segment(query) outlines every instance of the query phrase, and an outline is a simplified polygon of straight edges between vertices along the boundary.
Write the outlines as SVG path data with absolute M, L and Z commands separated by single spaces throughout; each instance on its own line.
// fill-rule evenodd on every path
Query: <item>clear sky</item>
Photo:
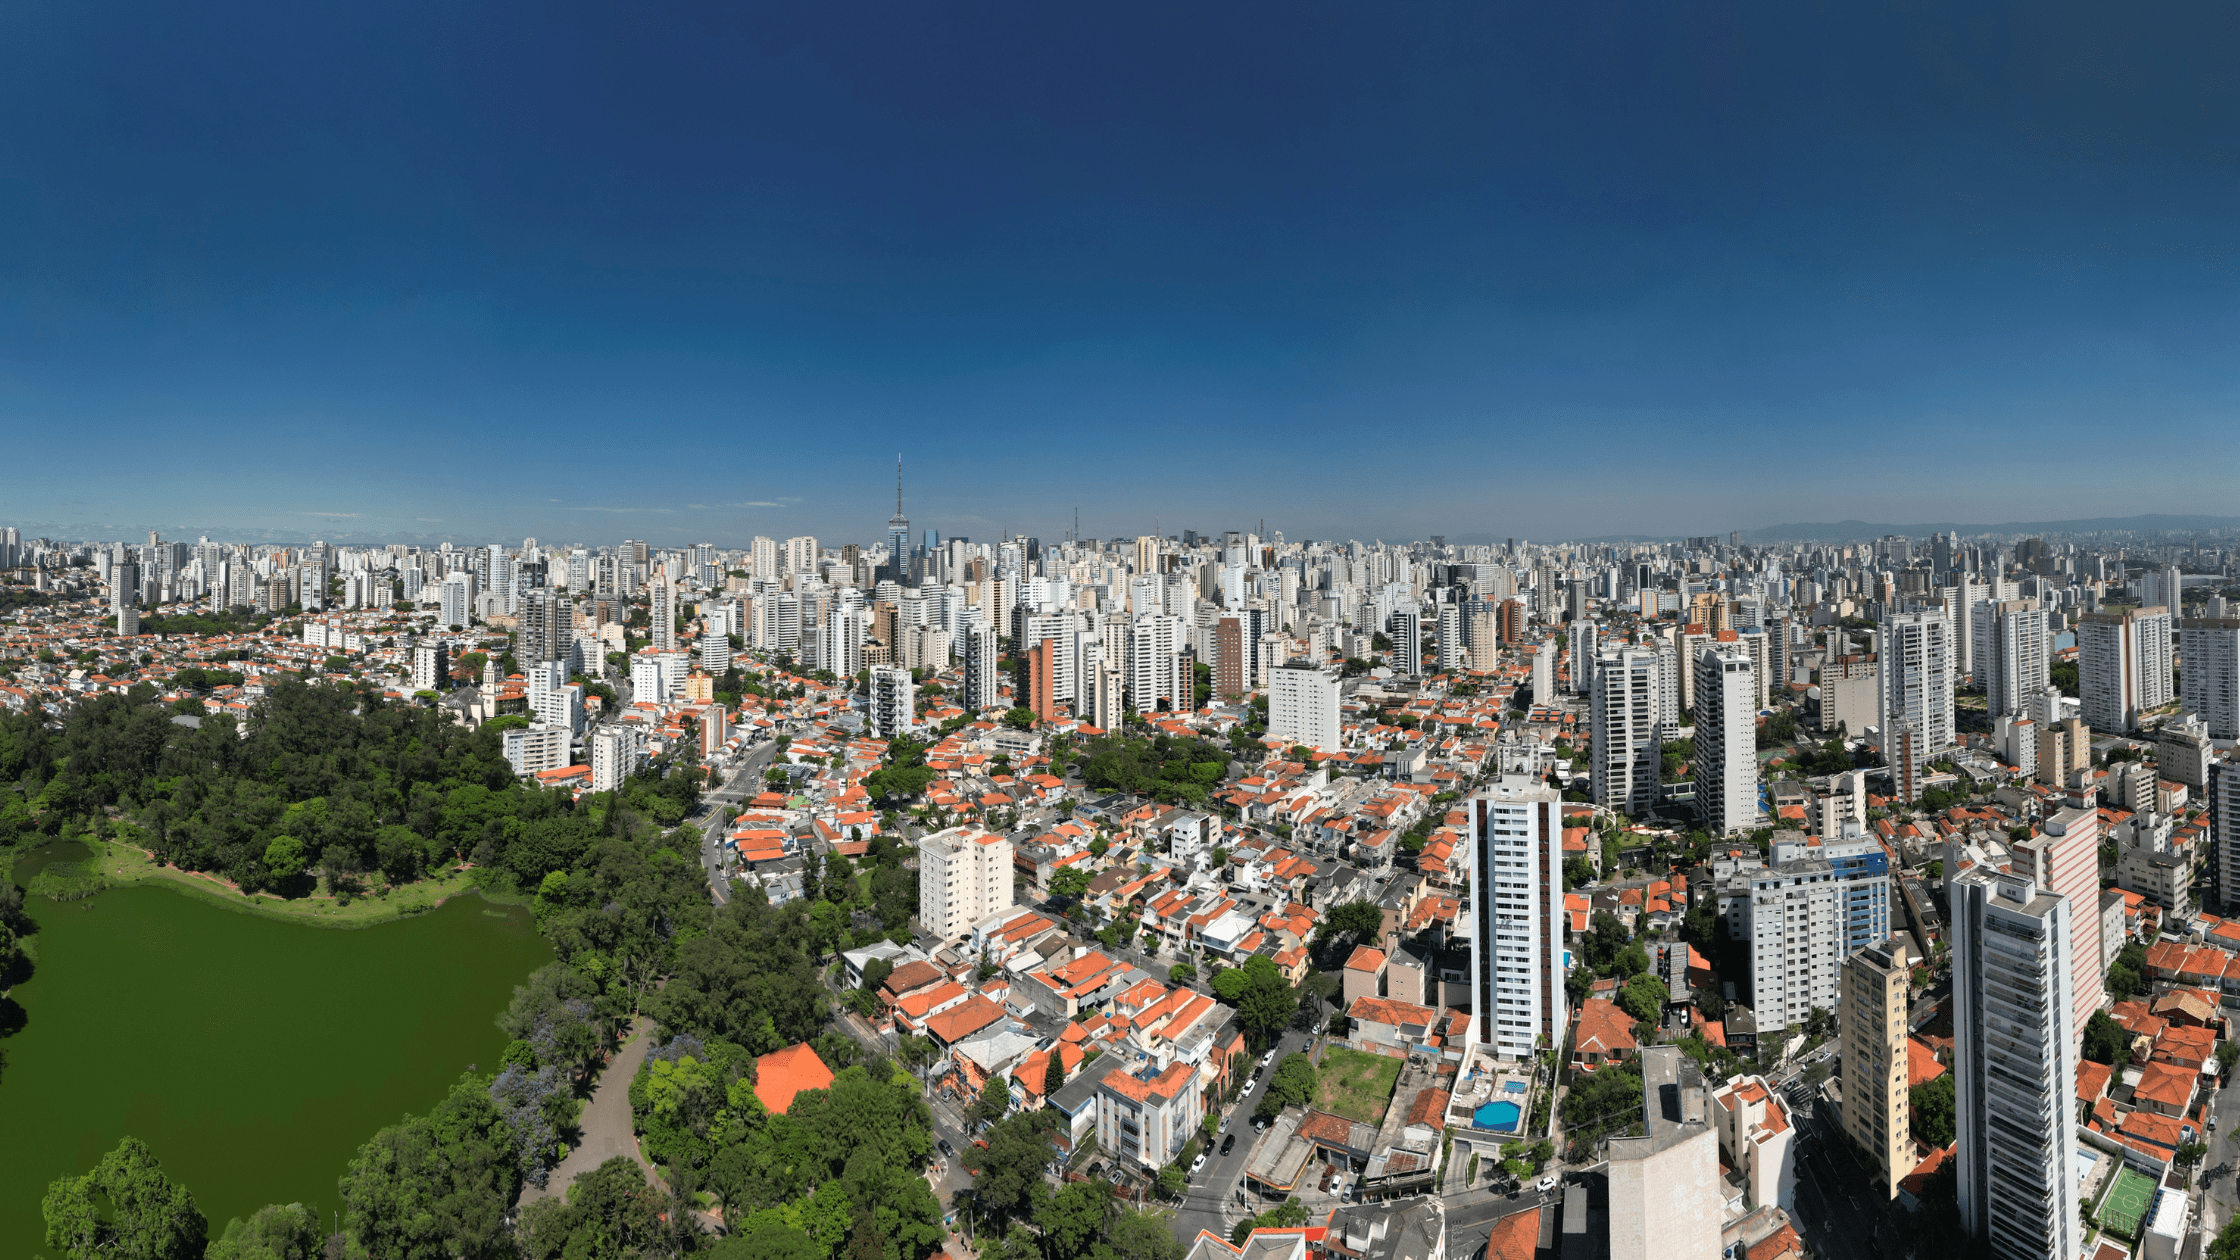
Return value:
M 2012 4 L 1047 4 L 126 3 L 0 0 L 0 522 L 316 535 L 740 542 L 755 533 L 872 541 L 890 511 L 893 457 L 908 460 L 912 519 L 952 534 L 1092 535 L 1269 525 L 1294 538 L 1715 532 L 1798 520 L 2003 520 L 2235 510 L 2240 80 L 2232 5 Z

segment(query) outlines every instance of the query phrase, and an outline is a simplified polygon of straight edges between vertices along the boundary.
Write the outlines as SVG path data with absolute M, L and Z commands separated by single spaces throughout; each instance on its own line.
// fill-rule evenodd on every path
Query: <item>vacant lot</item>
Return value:
M 1340 1048 L 1327 1050 L 1320 1067 L 1316 1103 L 1319 1109 L 1365 1123 L 1376 1124 L 1381 1121 L 1391 1098 L 1403 1059 Z

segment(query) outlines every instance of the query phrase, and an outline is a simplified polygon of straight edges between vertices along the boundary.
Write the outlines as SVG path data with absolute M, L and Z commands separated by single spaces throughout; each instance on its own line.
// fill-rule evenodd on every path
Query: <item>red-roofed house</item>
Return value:
M 773 1115 L 787 1112 L 795 1096 L 803 1091 L 830 1088 L 835 1076 L 811 1047 L 803 1042 L 760 1057 L 756 1061 L 757 1076 L 754 1091 L 756 1096 Z

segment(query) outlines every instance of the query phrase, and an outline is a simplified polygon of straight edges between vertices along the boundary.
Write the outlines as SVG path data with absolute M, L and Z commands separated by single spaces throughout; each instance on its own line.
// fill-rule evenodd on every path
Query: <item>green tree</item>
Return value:
M 1630 934 L 1617 916 L 1605 910 L 1593 912 L 1582 950 L 1589 966 L 1598 972 L 1609 972 L 1617 956 L 1630 940 Z
M 1669 990 L 1665 982 L 1651 975 L 1641 974 L 1633 977 L 1619 991 L 1618 1004 L 1637 1020 L 1653 1023 L 1660 1021 L 1663 1008 L 1669 997 Z
M 52 1181 L 42 1204 L 47 1244 L 76 1260 L 122 1258 L 126 1260 L 196 1260 L 204 1254 L 208 1227 L 189 1190 L 168 1180 L 151 1150 L 136 1138 L 126 1137 L 87 1174 Z M 105 1215 L 99 1208 L 104 1200 L 108 1209 Z
M 2093 1062 L 2113 1065 L 2124 1061 L 2128 1053 L 2129 1037 L 2104 1011 L 2095 1010 L 2088 1020 L 2081 1042 L 2080 1052 L 2083 1058 Z
M 1346 938 L 1356 943 L 1377 936 L 1383 929 L 1383 913 L 1373 901 L 1355 900 L 1332 907 L 1324 915 L 1323 928 L 1332 938 Z
M 1955 1098 L 1953 1073 L 1947 1072 L 1934 1080 L 1910 1090 L 1913 1134 L 1932 1149 L 1940 1150 L 1952 1144 L 1955 1132 Z
M 1053 1046 L 1046 1057 L 1046 1065 L 1042 1084 L 1042 1094 L 1045 1100 L 1051 1099 L 1065 1085 L 1066 1073 L 1062 1057 L 1057 1047 Z
M 1236 1008 L 1239 1021 L 1254 1037 L 1256 1044 L 1265 1044 L 1290 1023 L 1300 1007 L 1300 996 L 1284 978 L 1273 960 L 1263 955 L 1253 955 L 1242 968 L 1219 971 L 1213 978 L 1212 985 L 1217 997 Z
M 1037 1194 L 1046 1192 L 1042 1171 L 1052 1158 L 1051 1136 L 1062 1120 L 1054 1109 L 1044 1108 L 1007 1117 L 984 1133 L 985 1147 L 973 1147 L 963 1152 L 963 1163 L 974 1178 L 978 1206 L 999 1228 L 1004 1222 L 1031 1218 Z
M 1173 964 L 1169 969 L 1168 979 L 1172 983 L 1178 985 L 1187 985 L 1197 977 L 1197 968 L 1192 964 L 1185 962 Z
M 1001 1118 L 1009 1112 L 1011 1102 L 1010 1093 L 1006 1078 L 998 1073 L 989 1077 L 980 1095 L 969 1109 L 968 1118 L 973 1124 L 985 1124 Z
M 222 1235 L 209 1246 L 205 1260 L 320 1260 L 325 1239 L 318 1212 L 302 1203 L 262 1207 L 246 1221 L 238 1217 L 230 1220 Z
M 263 855 L 263 862 L 268 875 L 274 883 L 285 883 L 300 876 L 305 871 L 306 857 L 303 843 L 294 836 L 280 834 L 267 845 Z
M 1033 729 L 1037 719 L 1033 709 L 1021 706 L 1010 709 L 1003 716 L 1002 721 L 1007 725 L 1022 731 Z
M 1256 1118 L 1272 1118 L 1288 1106 L 1303 1105 L 1314 1098 L 1318 1085 L 1318 1074 L 1312 1060 L 1302 1053 L 1292 1053 L 1279 1060 L 1255 1111 Z
M 663 1195 L 648 1184 L 640 1166 L 628 1156 L 616 1156 L 575 1178 L 563 1199 L 545 1199 L 531 1205 L 522 1217 L 523 1250 L 534 1260 L 624 1260 L 654 1253 L 649 1245 L 657 1238 Z
M 505 1218 L 520 1191 L 523 1176 L 514 1153 L 515 1135 L 489 1095 L 486 1080 L 469 1075 L 425 1117 L 412 1117 L 382 1130 L 361 1147 L 338 1183 L 343 1229 L 353 1256 L 400 1260 L 494 1260 L 512 1255 L 513 1243 Z
M 1085 895 L 1094 875 L 1083 865 L 1075 864 L 1062 868 L 1051 876 L 1049 883 L 1049 895 L 1071 902 L 1077 901 Z
M 1646 952 L 1639 942 L 1635 942 L 1620 950 L 1613 959 L 1613 964 L 1616 975 L 1620 978 L 1629 980 L 1648 972 L 1649 964 Z

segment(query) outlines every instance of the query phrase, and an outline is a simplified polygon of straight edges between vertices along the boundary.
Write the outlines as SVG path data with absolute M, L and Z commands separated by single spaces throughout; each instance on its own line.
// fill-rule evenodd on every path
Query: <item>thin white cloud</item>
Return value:
M 352 512 L 329 512 L 307 511 L 298 511 L 293 514 L 311 515 L 316 517 L 337 518 L 358 518 L 363 514 Z
M 674 509 L 657 507 L 628 507 L 589 506 L 585 507 L 574 507 L 567 510 L 591 512 L 614 513 L 633 513 L 646 512 L 662 514 L 673 514 Z
M 780 508 L 788 505 L 792 500 L 785 501 L 754 501 L 736 502 L 725 505 L 730 507 L 749 508 Z

